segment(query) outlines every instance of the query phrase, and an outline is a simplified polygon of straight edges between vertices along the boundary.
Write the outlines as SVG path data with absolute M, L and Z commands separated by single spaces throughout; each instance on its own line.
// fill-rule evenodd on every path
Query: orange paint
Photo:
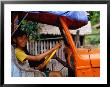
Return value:
M 75 73 L 76 76 L 89 76 L 87 77 L 92 76 L 100 76 L 100 60 L 99 57 L 100 59 L 99 54 L 99 49 L 90 49 L 92 50 L 88 49 L 84 49 L 80 48 L 78 50 L 75 46 L 75 44 L 68 28 L 65 22 L 65 18 L 64 17 L 60 17 L 60 21 L 64 31 L 66 37 L 69 45 L 70 45 L 72 53 L 74 59 Z M 94 69 L 97 67 L 98 67 L 98 69 Z

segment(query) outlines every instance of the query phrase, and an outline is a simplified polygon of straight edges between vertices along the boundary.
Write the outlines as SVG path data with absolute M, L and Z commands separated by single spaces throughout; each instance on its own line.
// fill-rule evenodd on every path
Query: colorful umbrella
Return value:
M 69 29 L 77 29 L 87 24 L 88 22 L 87 12 L 83 11 L 31 11 L 27 12 L 21 12 L 21 15 L 20 13 L 19 18 L 23 17 L 26 13 L 28 13 L 28 17 L 27 15 L 26 20 L 34 21 L 46 24 L 57 26 L 59 27 L 59 17 L 64 17 L 64 19 Z

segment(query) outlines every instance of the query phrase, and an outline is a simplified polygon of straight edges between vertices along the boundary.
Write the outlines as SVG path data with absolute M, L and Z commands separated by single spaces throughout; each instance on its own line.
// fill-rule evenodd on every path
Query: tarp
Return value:
M 26 19 L 31 20 L 37 20 L 35 21 L 40 22 L 46 24 L 57 26 L 59 26 L 58 18 L 62 16 L 63 17 L 65 17 L 65 21 L 69 29 L 77 29 L 87 24 L 88 23 L 88 19 L 87 12 L 85 11 L 36 11 L 32 12 L 34 11 L 29 11 L 29 15 L 30 13 L 29 17 L 28 15 Z

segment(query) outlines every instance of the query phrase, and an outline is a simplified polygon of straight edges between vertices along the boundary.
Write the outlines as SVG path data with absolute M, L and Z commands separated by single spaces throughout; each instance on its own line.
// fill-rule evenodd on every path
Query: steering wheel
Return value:
M 53 57 L 59 48 L 55 50 L 51 53 L 51 54 L 46 56 L 45 59 L 45 61 L 37 67 L 35 68 L 39 70 L 44 68 L 49 62 L 52 57 L 53 59 Z

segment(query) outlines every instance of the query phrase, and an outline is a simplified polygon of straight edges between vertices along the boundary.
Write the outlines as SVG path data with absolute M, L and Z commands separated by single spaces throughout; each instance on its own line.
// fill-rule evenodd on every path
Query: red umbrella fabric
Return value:
M 24 17 L 26 13 L 28 13 L 27 18 L 26 16 L 26 20 L 40 22 L 41 23 L 57 26 L 59 26 L 59 17 L 64 17 L 64 21 L 65 21 L 69 29 L 77 29 L 87 24 L 88 23 L 88 19 L 87 12 L 83 11 L 36 11 L 32 12 L 34 11 L 30 11 L 28 12 L 20 12 L 19 18 L 23 17 L 23 15 Z

